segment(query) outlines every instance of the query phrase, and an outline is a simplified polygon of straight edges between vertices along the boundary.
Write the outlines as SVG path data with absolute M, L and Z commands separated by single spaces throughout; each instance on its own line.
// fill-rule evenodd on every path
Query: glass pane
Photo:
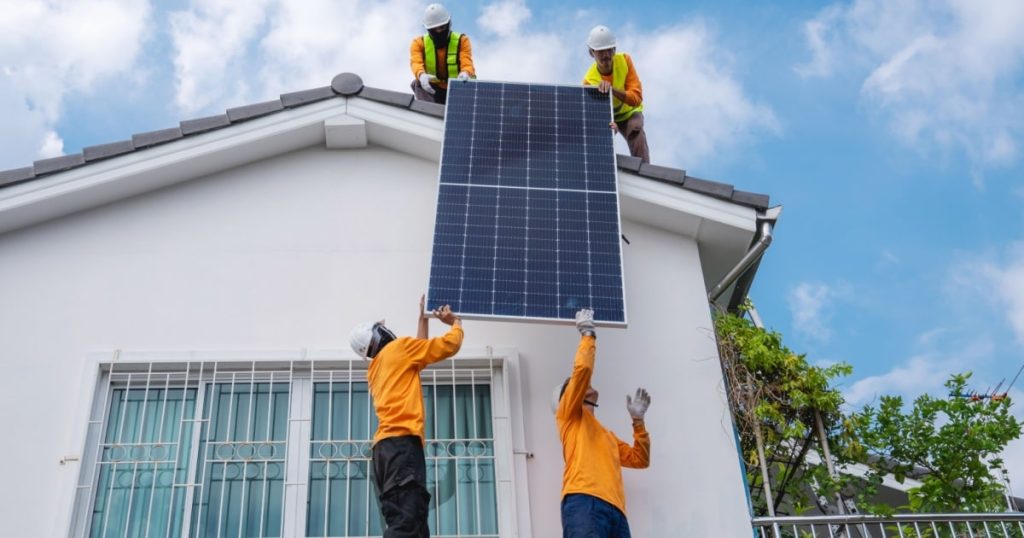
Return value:
M 191 535 L 195 537 L 278 537 L 282 535 L 286 444 L 288 421 L 289 383 L 217 383 L 207 386 L 198 462 L 200 488 L 194 499 Z
M 338 536 L 380 536 L 383 532 L 383 524 L 374 487 L 370 479 L 370 464 L 372 456 L 372 439 L 378 424 L 366 382 L 314 382 L 313 412 L 307 514 L 307 535 L 311 537 Z
M 427 486 L 432 498 L 429 519 L 431 535 L 497 536 L 497 511 L 490 389 L 489 384 L 455 385 L 448 385 L 424 385 L 427 445 Z M 383 528 L 376 491 L 371 481 L 372 437 L 378 426 L 366 382 L 314 383 L 313 414 L 307 518 L 307 535 L 311 537 L 381 536 Z
M 89 535 L 97 538 L 116 537 L 177 536 L 181 534 L 192 433 L 192 420 L 195 410 L 196 389 L 179 388 L 113 388 L 103 437 L 99 450 L 99 470 Z
M 428 489 L 431 493 L 430 526 L 432 535 L 497 536 L 497 500 L 494 464 L 494 443 L 491 416 L 490 386 L 486 384 L 424 386 L 424 393 L 426 408 Z

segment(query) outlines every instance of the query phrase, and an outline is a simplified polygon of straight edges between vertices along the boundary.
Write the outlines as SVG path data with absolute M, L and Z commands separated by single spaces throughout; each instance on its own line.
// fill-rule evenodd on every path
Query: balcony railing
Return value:
M 912 538 L 1024 538 L 1024 513 L 1020 512 L 964 514 L 903 514 L 887 517 L 862 515 L 793 517 L 759 517 L 753 519 L 754 537 L 759 538 L 885 538 L 889 537 Z

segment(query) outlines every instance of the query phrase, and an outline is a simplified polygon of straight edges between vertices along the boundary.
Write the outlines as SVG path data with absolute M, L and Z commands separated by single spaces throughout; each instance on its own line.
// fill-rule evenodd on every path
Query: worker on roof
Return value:
M 414 538 L 429 537 L 428 517 L 430 496 L 427 487 L 425 454 L 425 417 L 420 372 L 429 365 L 453 356 L 460 348 L 464 337 L 460 319 L 447 305 L 433 311 L 433 315 L 452 328 L 443 336 L 428 340 L 428 322 L 421 297 L 417 337 L 398 337 L 385 326 L 383 321 L 360 324 L 351 331 L 350 343 L 356 354 L 363 358 L 372 360 L 366 374 L 379 423 L 372 450 L 372 472 L 382 514 L 387 526 L 383 538 Z
M 576 325 L 581 335 L 571 376 L 555 390 L 553 401 L 565 465 L 563 476 L 561 515 L 564 538 L 630 538 L 630 531 L 625 512 L 625 498 L 621 467 L 647 468 L 649 464 L 650 438 L 645 428 L 644 417 L 650 403 L 650 397 L 645 389 L 638 388 L 634 397 L 626 396 L 626 406 L 633 423 L 633 446 L 628 445 L 603 426 L 594 415 L 598 402 L 599 393 L 590 385 L 595 363 L 596 336 L 592 310 L 582 309 L 576 315 Z
M 599 24 L 591 30 L 587 43 L 590 55 L 595 60 L 585 75 L 583 85 L 596 86 L 603 93 L 612 93 L 614 127 L 623 135 L 629 147 L 630 154 L 645 163 L 650 163 L 649 149 L 644 129 L 642 85 L 629 54 L 616 52 L 616 38 L 608 27 Z
M 411 85 L 416 99 L 446 104 L 448 81 L 454 79 L 462 81 L 477 77 L 473 63 L 470 40 L 466 35 L 451 31 L 451 17 L 447 9 L 440 4 L 434 3 L 426 8 L 423 24 L 428 33 L 413 39 L 410 48 L 410 66 L 415 78 Z

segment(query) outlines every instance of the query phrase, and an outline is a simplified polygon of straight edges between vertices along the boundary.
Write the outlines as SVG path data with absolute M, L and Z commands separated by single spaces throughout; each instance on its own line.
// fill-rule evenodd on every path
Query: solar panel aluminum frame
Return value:
M 575 318 L 565 318 L 467 313 L 455 311 L 462 318 L 468 320 L 497 321 L 567 325 L 575 324 Z M 599 327 L 628 328 L 628 310 L 625 290 L 626 280 L 624 255 L 621 239 L 616 241 L 618 248 L 620 276 L 621 280 L 623 321 L 596 319 L 601 313 L 595 312 L 595 325 Z M 446 135 L 450 107 L 445 106 L 444 124 L 438 168 L 438 187 L 434 207 L 438 207 L 443 186 L 442 179 Z M 610 164 L 612 175 L 615 179 L 615 201 L 617 221 L 617 238 L 621 238 L 622 234 L 621 202 L 618 184 L 617 165 L 616 167 L 614 156 Z M 426 304 L 428 309 L 441 306 L 439 302 L 434 300 L 433 291 L 428 282 L 428 289 Z M 536 86 L 541 84 L 489 80 L 479 82 L 529 86 Z M 609 91 L 607 100 L 609 121 L 613 121 L 614 113 L 612 96 Z M 588 86 L 564 84 L 543 84 L 544 86 L 582 88 Z M 465 81 L 449 81 L 449 84 L 477 84 L 475 79 Z M 614 147 L 615 132 L 609 126 L 608 133 Z M 436 235 L 437 219 L 435 214 L 434 227 L 431 231 L 431 238 Z M 433 270 L 433 258 L 431 264 L 431 277 Z

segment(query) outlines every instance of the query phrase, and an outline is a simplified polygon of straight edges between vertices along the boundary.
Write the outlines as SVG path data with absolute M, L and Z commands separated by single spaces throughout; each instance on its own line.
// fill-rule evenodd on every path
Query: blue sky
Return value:
M 472 36 L 479 78 L 568 83 L 579 81 L 588 64 L 583 42 L 590 27 L 601 22 L 617 31 L 621 50 L 631 53 L 645 86 L 646 114 L 653 161 L 769 195 L 785 209 L 751 295 L 767 324 L 783 333 L 790 346 L 820 363 L 843 360 L 855 367 L 843 388 L 854 406 L 869 402 L 879 394 L 939 393 L 948 373 L 974 370 L 974 388 L 982 390 L 1013 374 L 1024 361 L 1024 184 L 1021 149 L 1024 133 L 1024 5 L 1018 0 L 851 0 L 835 2 L 636 1 L 614 12 L 607 4 L 497 0 L 493 2 L 449 2 L 456 29 Z M 354 71 L 371 86 L 408 89 L 408 42 L 417 32 L 424 1 L 309 0 L 197 1 L 98 0 L 91 2 L 0 0 L 0 158 L 0 170 L 27 165 L 34 159 L 73 151 L 291 91 L 325 85 L 338 72 Z M 1024 493 L 1024 444 L 1010 449 L 1011 472 L 1019 493 Z M 1024 381 L 1013 392 L 1024 402 Z

